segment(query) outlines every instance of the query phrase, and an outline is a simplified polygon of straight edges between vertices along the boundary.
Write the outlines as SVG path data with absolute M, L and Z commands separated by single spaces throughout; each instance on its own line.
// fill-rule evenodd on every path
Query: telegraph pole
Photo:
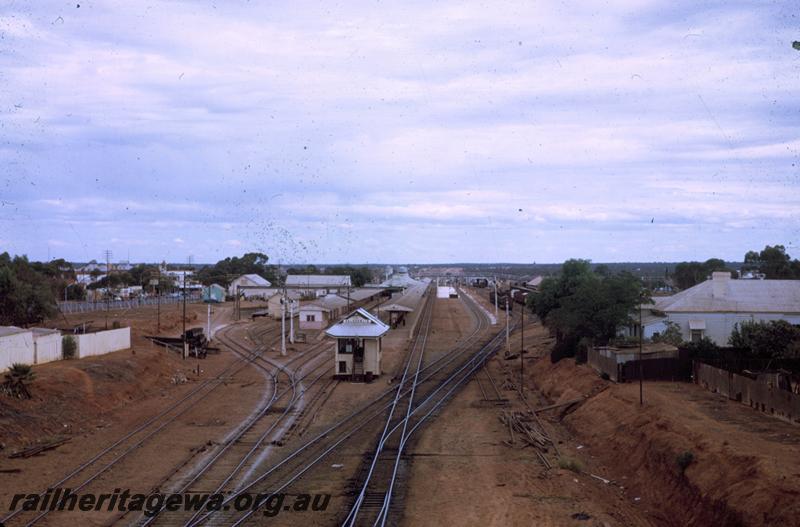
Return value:
M 520 364 L 521 368 L 520 377 L 520 385 L 521 393 L 524 400 L 524 316 L 525 306 L 523 302 L 521 312 L 521 334 L 520 357 Z
M 494 294 L 495 292 L 494 298 L 495 316 L 495 320 L 497 320 L 498 316 L 498 309 L 497 288 L 497 278 L 495 275 L 494 280 Z
M 638 354 L 639 364 L 639 371 L 640 405 L 641 407 L 643 404 L 643 369 L 642 356 L 643 338 L 642 315 L 642 300 L 640 296 L 639 311 L 639 350 Z
M 186 359 L 188 354 L 187 351 L 187 347 L 188 345 L 186 337 L 186 274 L 184 269 L 182 280 L 183 304 L 182 326 L 183 332 L 182 336 L 183 342 L 183 358 Z
M 289 319 L 290 325 L 289 340 L 291 344 L 295 343 L 294 333 L 293 314 L 293 303 L 291 299 L 289 299 L 289 315 L 290 315 Z
M 506 341 L 507 353 L 510 353 L 510 346 L 509 323 L 509 307 L 508 296 L 506 296 L 505 299 L 506 321 Z
M 284 356 L 286 355 L 286 339 L 285 326 L 286 304 L 286 291 L 285 286 L 283 296 L 281 303 L 281 355 Z
M 104 250 L 104 254 L 106 258 L 106 302 L 105 325 L 105 329 L 108 330 L 108 318 L 110 307 L 110 295 L 111 287 L 110 289 L 111 282 L 110 278 L 111 274 L 110 269 L 110 260 L 112 255 L 112 251 L 108 250 Z
M 156 287 L 157 301 L 157 332 L 161 333 L 160 332 L 160 307 L 161 285 L 161 266 L 159 263 L 158 268 L 158 282 Z

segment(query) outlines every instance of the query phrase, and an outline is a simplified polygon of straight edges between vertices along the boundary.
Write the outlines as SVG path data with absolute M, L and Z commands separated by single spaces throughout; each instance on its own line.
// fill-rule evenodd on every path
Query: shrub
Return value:
M 5 374 L 5 379 L 1 387 L 3 392 L 13 397 L 29 399 L 31 398 L 30 392 L 28 391 L 27 386 L 35 377 L 34 373 L 31 366 L 27 364 L 17 363 L 13 363 L 9 369 Z
M 564 339 L 556 342 L 551 351 L 551 363 L 558 363 L 561 359 L 575 356 L 575 342 L 571 339 Z
M 619 336 L 611 340 L 610 344 L 616 347 L 623 348 L 630 348 L 639 346 L 639 336 Z M 648 342 L 648 339 L 643 339 L 644 343 Z
M 800 340 L 800 329 L 784 320 L 775 320 L 771 321 L 747 321 L 735 324 L 728 343 L 733 347 L 748 350 L 751 355 L 756 357 L 771 358 L 791 357 L 796 356 L 797 345 Z
M 76 355 L 77 349 L 77 344 L 74 337 L 70 335 L 65 335 L 62 339 L 62 356 L 64 360 L 74 359 Z
M 664 342 L 672 345 L 678 347 L 683 343 L 682 333 L 681 332 L 680 327 L 677 323 L 670 321 L 666 321 L 665 324 L 666 328 L 663 332 L 654 334 L 653 339 L 654 342 Z
M 721 358 L 721 350 L 715 343 L 705 336 L 702 340 L 695 342 L 687 342 L 681 348 L 688 351 L 690 359 L 698 359 L 713 360 Z
M 119 321 L 116 320 L 112 322 L 112 329 L 120 329 L 121 325 Z
M 592 347 L 592 340 L 586 337 L 582 337 L 579 341 L 577 345 L 576 350 L 575 360 L 577 364 L 581 364 L 587 362 L 588 356 L 588 352 Z
M 694 460 L 694 454 L 690 451 L 685 451 L 680 454 L 676 457 L 676 462 L 682 474 L 684 473 L 687 468 L 691 465 Z
M 558 463 L 559 467 L 563 469 L 569 470 L 576 473 L 581 473 L 583 469 L 582 464 L 577 460 L 572 458 L 566 457 L 560 457 Z

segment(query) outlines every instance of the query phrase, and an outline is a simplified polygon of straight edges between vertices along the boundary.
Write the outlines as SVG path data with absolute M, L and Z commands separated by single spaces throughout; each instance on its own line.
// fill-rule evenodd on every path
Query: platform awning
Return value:
M 689 323 L 689 329 L 692 330 L 706 330 L 706 324 L 705 320 L 690 320 Z

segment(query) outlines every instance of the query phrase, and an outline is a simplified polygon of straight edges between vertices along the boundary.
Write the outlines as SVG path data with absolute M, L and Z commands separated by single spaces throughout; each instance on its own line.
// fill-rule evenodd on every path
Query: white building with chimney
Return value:
M 713 272 L 712 278 L 672 296 L 654 298 L 656 311 L 666 314 L 666 319 L 677 324 L 680 328 L 685 341 L 697 341 L 706 337 L 721 346 L 727 346 L 729 338 L 736 324 L 746 321 L 760 321 L 785 320 L 791 324 L 800 325 L 800 280 L 733 280 L 729 272 Z

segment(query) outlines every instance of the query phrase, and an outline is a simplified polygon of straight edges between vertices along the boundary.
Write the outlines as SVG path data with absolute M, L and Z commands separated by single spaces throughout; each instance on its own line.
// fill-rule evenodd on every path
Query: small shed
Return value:
M 270 288 L 272 283 L 257 274 L 246 274 L 240 276 L 232 281 L 228 289 L 228 293 L 232 296 L 236 296 L 238 292 L 243 298 L 267 298 L 271 293 Z
M 395 328 L 402 324 L 405 327 L 407 314 L 413 312 L 413 309 L 399 304 L 395 303 L 380 307 L 380 311 L 388 313 L 389 317 L 388 316 L 389 325 L 393 328 Z
M 299 325 L 300 329 L 322 329 L 328 326 L 330 322 L 336 320 L 346 308 L 348 303 L 345 299 L 333 294 L 329 294 L 314 301 L 306 303 L 301 303 L 299 314 Z
M 299 312 L 300 300 L 301 296 L 299 292 L 292 290 L 287 290 L 284 298 L 284 293 L 272 291 L 274 294 L 268 298 L 267 307 L 269 314 L 274 320 L 280 320 L 283 316 L 283 309 L 284 299 L 286 303 L 285 316 L 287 319 L 291 316 L 297 316 Z
M 202 296 L 203 302 L 210 303 L 220 303 L 225 301 L 226 293 L 225 288 L 218 284 L 215 283 L 208 286 L 203 287 Z
M 375 377 L 381 374 L 382 337 L 390 328 L 378 318 L 363 309 L 359 308 L 328 329 L 325 334 L 336 339 L 335 358 L 335 377 L 340 379 L 363 380 L 369 382 Z

